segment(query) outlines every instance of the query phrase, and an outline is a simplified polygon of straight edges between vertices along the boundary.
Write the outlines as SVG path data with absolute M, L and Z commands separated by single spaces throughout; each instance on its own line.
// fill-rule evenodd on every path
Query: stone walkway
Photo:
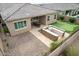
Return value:
M 43 55 L 43 53 L 47 52 L 49 48 L 43 43 L 33 35 L 29 32 L 25 33 L 24 33 L 17 36 L 11 37 L 8 39 L 9 46 L 9 50 L 7 51 L 5 55 L 14 56 L 36 56 Z

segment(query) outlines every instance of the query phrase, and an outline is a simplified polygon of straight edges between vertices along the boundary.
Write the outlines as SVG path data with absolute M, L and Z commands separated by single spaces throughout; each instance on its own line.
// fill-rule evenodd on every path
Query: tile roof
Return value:
M 75 3 L 48 3 L 44 4 L 39 4 L 39 6 L 50 9 L 55 10 L 62 11 L 72 9 L 79 8 L 79 4 Z
M 10 7 L 6 6 L 6 7 L 4 11 L 1 11 L 2 18 L 7 21 L 11 21 L 15 19 L 16 20 L 16 19 L 20 19 L 20 18 L 27 18 L 27 17 L 41 16 L 41 15 L 49 14 L 49 13 L 55 13 L 56 11 L 53 10 L 47 9 L 46 8 L 42 8 L 43 7 L 37 6 L 37 5 L 29 4 L 30 3 L 22 4 L 22 3 L 17 4 L 17 3 L 13 4 L 11 6 L 9 6 Z M 6 5 L 6 4 L 5 5 Z M 8 8 L 7 7 L 8 7 Z M 7 8 L 7 9 L 6 9 Z
M 25 4 L 18 3 L 20 4 L 14 3 L 6 3 L 8 4 L 4 3 L 2 4 L 0 4 L 1 8 L 0 6 L 1 10 L 1 12 L 0 12 L 3 19 L 4 20 L 8 18 L 13 15 L 17 10 L 18 12 L 18 8 L 19 9 Z

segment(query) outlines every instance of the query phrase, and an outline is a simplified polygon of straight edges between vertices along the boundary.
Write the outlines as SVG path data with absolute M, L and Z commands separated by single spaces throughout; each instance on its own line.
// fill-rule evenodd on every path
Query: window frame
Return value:
M 15 31 L 21 30 L 27 28 L 27 21 L 17 21 L 19 22 L 14 22 Z M 15 24 L 17 24 L 17 28 L 16 25 Z M 24 24 L 24 22 L 25 22 L 25 23 Z
M 51 16 L 49 16 L 51 15 L 47 16 L 47 21 L 50 21 L 51 20 Z

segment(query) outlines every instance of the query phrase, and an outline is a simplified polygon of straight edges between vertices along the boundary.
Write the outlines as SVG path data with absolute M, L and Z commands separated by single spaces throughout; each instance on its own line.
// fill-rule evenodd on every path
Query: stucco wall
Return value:
M 57 14 L 49 14 L 50 15 L 46 15 L 46 23 L 47 25 L 52 23 L 56 22 L 57 18 Z M 52 17 L 50 18 L 52 19 L 48 21 L 47 18 L 48 20 L 48 16 Z M 54 19 L 54 16 L 56 15 L 56 19 Z
M 31 18 L 27 18 L 29 19 L 23 19 L 15 21 L 13 21 L 6 22 L 6 24 L 10 32 L 11 36 L 17 35 L 18 34 L 29 31 L 31 28 Z M 48 14 L 50 15 L 46 15 L 42 17 L 40 17 L 40 22 L 45 25 L 46 25 L 56 22 L 56 19 L 54 19 L 54 15 L 57 15 L 55 14 Z M 27 27 L 25 28 L 20 30 L 16 30 L 14 26 L 14 24 L 15 22 L 19 22 L 20 21 L 26 21 L 27 23 Z M 51 20 L 49 21 L 47 21 L 48 18 L 46 17 L 51 16 Z
M 55 14 L 50 14 L 43 16 L 39 17 L 40 21 L 40 23 L 46 25 L 56 22 L 57 18 L 57 14 L 53 13 Z M 48 16 L 52 17 L 50 18 L 52 19 L 48 21 Z M 54 17 L 56 14 L 56 19 L 54 19 Z
M 68 20 L 72 17 L 66 16 L 64 18 L 65 21 L 70 21 Z M 75 23 L 79 24 L 79 19 L 74 19 L 76 20 Z
M 22 33 L 29 31 L 31 28 L 31 19 L 30 18 L 28 19 L 24 19 L 16 21 L 6 22 L 6 24 L 10 32 L 11 36 L 12 36 Z M 20 22 L 21 21 L 26 21 L 27 26 L 25 28 L 18 30 L 15 29 L 14 23 L 16 22 Z
M 64 20 L 67 21 L 69 21 L 70 18 L 72 18 L 68 16 L 64 16 Z

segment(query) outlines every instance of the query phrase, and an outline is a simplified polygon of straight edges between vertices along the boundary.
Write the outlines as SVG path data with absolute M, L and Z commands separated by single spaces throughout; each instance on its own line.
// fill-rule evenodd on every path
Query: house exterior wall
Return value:
M 25 18 L 27 19 L 23 19 L 15 21 L 10 21 L 6 22 L 6 24 L 10 32 L 11 36 L 18 35 L 18 34 L 26 32 L 30 30 L 31 28 L 31 18 Z M 56 22 L 56 19 L 54 19 L 54 15 L 58 16 L 55 14 L 48 14 L 50 15 L 39 16 L 39 17 L 41 24 L 47 25 L 52 23 Z M 21 21 L 26 21 L 27 25 L 26 27 L 22 29 L 16 30 L 14 24 L 16 22 L 20 22 Z M 51 16 L 51 20 L 49 21 L 47 21 L 48 18 L 46 17 Z M 57 18 L 57 17 L 56 16 L 56 18 Z
M 22 33 L 29 31 L 31 28 L 31 19 L 29 17 L 28 19 L 24 19 L 16 21 L 6 22 L 6 24 L 10 32 L 11 36 L 12 36 Z M 27 26 L 23 28 L 18 30 L 19 29 L 15 29 L 14 23 L 16 22 L 20 22 L 21 21 L 26 21 Z
M 48 14 L 50 15 L 46 15 L 46 25 L 56 22 L 57 18 L 57 15 L 56 14 Z M 48 16 L 52 17 L 51 18 L 48 22 Z M 56 19 L 54 19 L 55 15 L 56 15 Z
M 49 15 L 45 15 L 38 18 L 40 18 L 40 23 L 46 25 L 56 22 L 57 18 L 57 14 L 48 14 Z M 48 16 L 52 17 L 50 18 L 52 19 L 48 21 Z M 54 16 L 56 15 L 56 19 L 54 19 Z

